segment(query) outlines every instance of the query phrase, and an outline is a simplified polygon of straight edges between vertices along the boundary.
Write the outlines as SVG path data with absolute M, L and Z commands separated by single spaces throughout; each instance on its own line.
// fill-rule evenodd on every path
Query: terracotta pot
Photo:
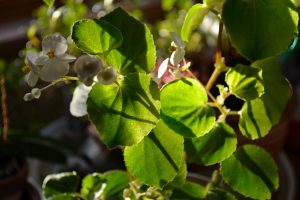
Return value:
M 0 179 L 0 199 L 7 200 L 20 200 L 24 190 L 27 183 L 28 167 L 26 162 L 24 160 L 22 163 L 21 169 L 12 175 L 3 179 Z

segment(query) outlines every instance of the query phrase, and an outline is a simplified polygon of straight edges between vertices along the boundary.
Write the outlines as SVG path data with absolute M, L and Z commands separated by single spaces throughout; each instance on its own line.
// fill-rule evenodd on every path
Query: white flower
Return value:
M 87 104 L 88 95 L 92 88 L 91 86 L 89 87 L 88 87 L 83 84 L 81 84 L 76 87 L 74 91 L 72 100 L 70 104 L 70 111 L 73 116 L 77 117 L 81 117 L 87 114 L 87 107 L 86 102 Z
M 40 69 L 36 64 L 36 60 L 38 56 L 37 55 L 36 53 L 32 51 L 28 51 L 26 55 L 26 57 L 25 62 L 28 68 L 30 71 L 25 75 L 25 79 L 28 85 L 32 87 L 34 87 L 35 86 L 37 82 L 39 77 Z
M 173 39 L 172 46 L 175 47 L 175 51 L 173 51 L 170 57 L 170 63 L 175 67 L 181 62 L 185 55 L 185 44 L 177 34 L 173 32 L 170 33 Z
M 117 70 L 113 67 L 106 67 L 100 71 L 97 76 L 98 81 L 101 83 L 105 85 L 109 85 L 115 82 L 118 76 Z
M 91 57 L 87 55 L 81 55 L 76 61 L 74 65 L 75 70 L 79 78 L 84 84 L 88 86 L 92 85 L 94 77 L 96 76 L 103 67 L 102 62 L 98 59 L 94 57 Z
M 45 37 L 42 42 L 42 51 L 41 56 L 39 56 L 36 60 L 36 64 L 38 65 L 42 65 L 42 67 L 39 75 L 41 79 L 47 82 L 50 82 L 64 76 L 65 75 L 69 72 L 69 62 L 73 62 L 76 58 L 73 56 L 66 54 L 67 49 L 68 47 L 67 42 L 65 38 L 58 34 L 55 34 Z

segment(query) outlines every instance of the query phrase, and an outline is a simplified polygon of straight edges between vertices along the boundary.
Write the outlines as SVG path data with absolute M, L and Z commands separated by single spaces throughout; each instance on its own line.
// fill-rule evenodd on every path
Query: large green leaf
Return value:
M 282 74 L 275 58 L 271 58 L 265 60 L 259 61 L 252 64 L 253 66 L 260 67 L 263 71 L 264 90 L 264 94 L 259 98 L 249 101 L 245 103 L 242 109 L 239 125 L 242 134 L 251 139 L 255 139 L 263 137 L 268 134 L 273 125 L 276 125 L 280 120 L 282 115 L 285 110 L 292 93 L 289 84 Z
M 116 27 L 120 30 L 123 36 L 123 40 L 122 45 L 118 48 L 111 51 L 109 55 L 105 58 L 107 63 L 119 69 L 120 73 L 124 74 L 132 72 L 140 72 L 149 73 L 153 68 L 155 64 L 156 58 L 156 50 L 151 32 L 149 30 L 146 26 L 126 13 L 125 11 L 120 8 L 118 8 L 113 11 L 101 19 L 106 21 L 110 23 Z
M 161 94 L 161 117 L 169 127 L 173 129 L 178 133 L 186 137 L 196 137 L 201 136 L 205 134 L 213 128 L 215 121 L 215 117 L 214 112 L 207 104 L 207 100 L 208 102 L 206 91 L 204 87 L 197 80 L 189 78 L 183 78 L 172 82 L 168 84 L 162 89 Z
M 187 154 L 188 160 L 192 162 L 206 165 L 210 165 L 215 164 L 229 157 L 236 149 L 237 141 L 234 130 L 230 126 L 225 123 L 217 123 L 213 129 L 208 133 L 206 135 L 195 138 L 190 139 L 186 139 L 185 144 L 185 149 Z
M 189 40 L 190 35 L 192 32 L 194 30 L 201 24 L 205 16 L 209 11 L 209 8 L 204 4 L 200 4 L 200 3 L 192 6 L 188 11 L 185 18 L 181 31 L 181 36 L 182 40 L 187 41 Z
M 233 189 L 247 197 L 258 199 L 270 199 L 273 192 L 278 189 L 279 183 L 278 170 L 276 164 L 268 153 L 261 148 L 257 146 L 253 145 L 244 145 L 235 152 L 232 156 L 225 160 L 221 164 L 221 173 L 226 183 L 228 183 Z
M 206 188 L 203 186 L 199 184 L 192 182 L 188 181 L 183 185 L 174 189 L 173 191 L 170 199 L 175 200 L 201 200 L 205 198 Z
M 248 59 L 253 61 L 276 55 L 287 49 L 291 42 L 294 35 L 297 31 L 298 13 L 291 9 L 295 7 L 290 0 L 226 0 L 223 6 L 222 18 L 226 28 L 226 30 L 229 35 L 234 47 L 238 50 L 238 52 Z
M 115 27 L 111 24 L 103 20 L 84 19 L 76 22 L 73 26 L 72 35 L 72 39 L 81 50 L 87 53 L 96 55 L 99 54 L 107 53 L 111 50 L 120 46 L 122 42 L 123 38 L 121 32 Z
M 261 96 L 264 92 L 264 87 L 262 79 L 262 71 L 260 68 L 256 68 L 251 66 L 239 65 L 238 65 L 233 68 L 232 68 L 226 73 L 226 77 L 225 80 L 229 87 L 230 92 L 242 99 L 248 101 L 256 98 Z
M 76 190 L 78 186 L 79 180 L 79 178 L 75 172 L 64 172 L 66 173 L 53 174 L 49 175 L 44 179 L 43 184 L 43 193 L 46 198 L 54 197 L 57 195 L 64 194 L 62 193 L 67 193 L 71 195 L 76 193 Z
M 160 102 L 159 101 L 159 90 L 157 85 L 150 77 L 145 74 L 132 73 L 127 75 L 118 84 L 109 85 L 95 84 L 89 95 L 87 103 L 87 108 L 90 119 L 95 125 L 100 134 L 101 138 L 106 145 L 111 148 L 120 145 L 132 145 L 141 141 L 156 125 L 159 119 Z
M 161 188 L 169 182 L 173 180 L 179 171 L 183 161 L 184 146 L 183 143 L 184 142 L 183 137 L 173 132 L 168 126 L 163 123 L 164 122 L 160 120 L 156 127 L 143 141 L 136 145 L 125 148 L 124 157 L 125 163 L 129 172 L 138 180 L 148 185 L 155 186 Z
M 129 187 L 129 179 L 127 173 L 123 171 L 115 170 L 116 171 L 112 171 L 102 174 L 96 173 L 87 175 L 84 179 L 83 178 L 82 185 L 81 194 L 84 199 L 89 200 L 99 199 L 99 198 L 107 200 L 119 200 L 123 199 L 123 190 L 128 187 Z

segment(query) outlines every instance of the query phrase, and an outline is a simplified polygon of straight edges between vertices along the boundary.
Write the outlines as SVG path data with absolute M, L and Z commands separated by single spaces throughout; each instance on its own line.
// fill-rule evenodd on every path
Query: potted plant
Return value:
M 260 199 L 269 199 L 279 186 L 278 169 L 270 154 L 261 147 L 250 144 L 239 146 L 235 131 L 226 121 L 231 116 L 239 116 L 239 129 L 246 138 L 253 140 L 266 136 L 274 125 L 278 124 L 286 108 L 292 92 L 288 82 L 282 75 L 277 62 L 277 56 L 288 48 L 297 32 L 298 15 L 296 6 L 289 0 L 244 1 L 236 0 L 204 0 L 204 2 L 193 5 L 188 11 L 179 34 L 169 33 L 173 40 L 170 48 L 171 53 L 160 65 L 157 71 L 152 72 L 156 61 L 156 50 L 152 35 L 147 26 L 134 18 L 121 8 L 117 8 L 98 19 L 82 19 L 73 24 L 71 37 L 76 46 L 85 54 L 77 58 L 67 53 L 68 41 L 58 33 L 44 37 L 42 41 L 42 52 L 38 55 L 33 52 L 27 54 L 29 72 L 25 78 L 32 87 L 40 79 L 51 84 L 43 88 L 34 88 L 23 97 L 26 101 L 38 99 L 45 89 L 59 82 L 72 81 L 81 82 L 75 89 L 70 111 L 77 116 L 83 116 L 87 114 L 92 123 L 96 126 L 101 140 L 110 148 L 119 148 L 123 150 L 127 173 L 123 171 L 113 171 L 102 174 L 96 173 L 87 175 L 82 181 L 78 191 L 79 178 L 74 171 L 46 176 L 43 184 L 44 196 L 48 199 L 239 199 L 245 198 Z M 208 81 L 205 85 L 196 79 L 189 69 L 190 64 L 185 58 L 185 46 L 191 34 L 199 25 L 207 13 L 213 13 L 220 19 L 215 59 L 215 68 Z M 213 173 L 210 181 L 203 185 L 186 180 L 187 170 L 186 161 L 208 166 L 217 164 L 217 168 Z M 224 27 L 233 46 L 241 56 L 248 60 L 248 64 L 226 65 L 227 61 L 222 54 L 222 34 Z M 231 110 L 224 105 L 225 100 L 232 95 L 244 101 L 241 110 Z M 225 74 L 224 78 L 225 84 L 216 85 L 216 80 L 221 74 Z M 74 61 L 75 76 L 67 76 L 71 64 Z M 219 92 L 217 96 L 212 95 L 210 91 L 213 87 L 217 87 Z M 54 0 L 46 1 L 50 6 Z

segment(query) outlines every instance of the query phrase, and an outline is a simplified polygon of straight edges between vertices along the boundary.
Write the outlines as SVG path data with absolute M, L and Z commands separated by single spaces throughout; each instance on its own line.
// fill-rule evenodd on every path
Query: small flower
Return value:
M 81 84 L 76 87 L 74 91 L 72 100 L 70 104 L 70 111 L 73 116 L 77 117 L 81 117 L 87 114 L 87 107 L 86 102 L 87 104 L 88 95 L 92 88 L 93 87 L 88 87 L 83 84 Z
M 109 85 L 115 82 L 118 76 L 117 70 L 113 67 L 106 67 L 100 71 L 97 76 L 98 81 L 101 83 L 105 85 Z
M 79 78 L 84 84 L 88 86 L 92 85 L 94 77 L 96 76 L 103 67 L 102 62 L 98 59 L 94 57 L 91 57 L 87 55 L 81 55 L 76 61 L 74 65 L 75 71 L 77 74 Z
M 29 86 L 34 87 L 36 84 L 38 80 L 40 71 L 40 68 L 36 65 L 36 61 L 37 57 L 38 57 L 36 53 L 32 51 L 28 51 L 26 55 L 25 64 L 27 65 L 23 68 L 26 69 L 23 71 L 27 71 L 26 75 L 25 76 L 25 80 Z
M 73 62 L 76 58 L 73 56 L 66 54 L 67 49 L 68 47 L 66 39 L 59 34 L 56 34 L 45 37 L 42 42 L 42 51 L 41 56 L 39 56 L 36 60 L 36 64 L 38 65 L 42 65 L 42 67 L 39 75 L 41 79 L 47 82 L 50 82 L 59 78 L 65 75 L 69 72 L 69 62 Z

